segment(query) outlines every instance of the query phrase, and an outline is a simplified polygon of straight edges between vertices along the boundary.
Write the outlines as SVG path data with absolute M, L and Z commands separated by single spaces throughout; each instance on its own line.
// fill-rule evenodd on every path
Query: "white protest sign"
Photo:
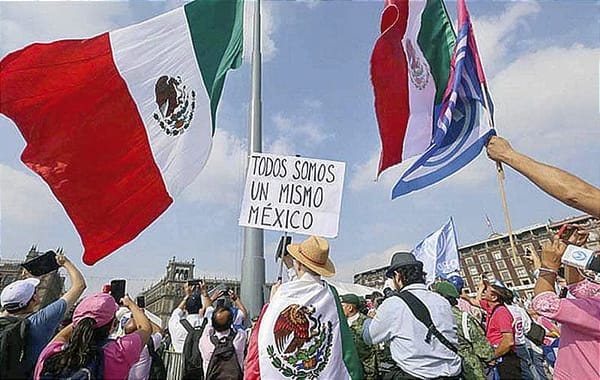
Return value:
M 291 232 L 300 234 L 317 235 L 330 238 L 337 236 L 345 169 L 345 163 L 299 157 L 254 153 L 250 159 L 239 221 L 240 226 Z

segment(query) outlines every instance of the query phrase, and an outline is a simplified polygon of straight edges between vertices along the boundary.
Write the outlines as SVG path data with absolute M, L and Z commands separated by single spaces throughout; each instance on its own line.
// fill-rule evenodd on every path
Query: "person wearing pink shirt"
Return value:
M 487 372 L 487 378 L 514 379 L 522 379 L 521 362 L 516 353 L 516 335 L 514 318 L 507 307 L 507 305 L 513 297 L 512 292 L 501 282 L 497 280 L 490 284 L 483 276 L 478 286 L 477 296 L 475 300 L 463 294 L 464 299 L 468 300 L 472 305 L 480 307 L 486 312 L 486 337 L 488 341 L 494 348 L 495 360 L 496 364 L 494 368 L 489 367 Z
M 144 313 L 136 304 L 127 297 L 122 298 L 123 305 L 130 309 L 138 327 L 135 333 L 129 334 L 115 340 L 108 340 L 109 334 L 116 324 L 115 312 L 119 309 L 113 298 L 109 294 L 100 293 L 85 298 L 76 308 L 73 314 L 73 322 L 58 333 L 44 349 L 38 359 L 35 369 L 34 379 L 47 378 L 57 378 L 67 375 L 73 371 L 85 367 L 88 363 L 88 358 L 95 356 L 95 351 L 98 347 L 103 346 L 103 375 L 95 374 L 100 378 L 115 380 L 126 379 L 132 365 L 139 360 L 140 353 L 150 337 L 151 325 Z
M 543 247 L 540 274 L 534 289 L 535 297 L 531 305 L 537 313 L 562 324 L 557 360 L 554 369 L 554 380 L 575 379 L 583 380 L 600 379 L 600 285 L 592 283 L 577 275 L 576 281 L 570 281 L 569 291 L 575 298 L 559 298 L 554 289 L 558 270 L 561 265 L 561 259 L 567 246 L 559 237 L 555 236 L 552 243 Z
M 205 328 L 199 342 L 199 349 L 202 355 L 204 372 L 207 379 L 212 379 L 215 374 L 210 372 L 209 366 L 213 360 L 218 360 L 218 358 L 212 358 L 215 351 L 215 343 L 212 341 L 225 341 L 225 339 L 233 339 L 232 343 L 235 350 L 235 355 L 237 360 L 240 379 L 242 379 L 245 354 L 246 334 L 245 330 L 241 329 L 237 331 L 233 328 L 233 313 L 230 308 L 221 305 L 217 305 L 212 314 L 209 326 Z

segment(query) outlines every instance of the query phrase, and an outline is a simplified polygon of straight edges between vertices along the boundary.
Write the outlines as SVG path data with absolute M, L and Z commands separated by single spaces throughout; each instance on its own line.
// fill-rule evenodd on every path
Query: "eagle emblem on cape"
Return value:
M 154 112 L 153 117 L 158 123 L 161 129 L 169 136 L 178 136 L 185 132 L 189 127 L 194 116 L 194 112 L 196 103 L 196 94 L 194 90 L 190 90 L 183 82 L 181 76 L 173 77 L 163 75 L 157 81 L 155 85 L 155 100 L 158 110 Z
M 326 366 L 331 355 L 331 350 L 333 342 L 332 325 L 331 321 L 323 322 L 322 315 L 316 315 L 314 307 L 295 304 L 290 304 L 280 312 L 275 322 L 273 329 L 274 345 L 267 345 L 267 351 L 272 364 L 283 376 L 294 379 L 316 379 Z

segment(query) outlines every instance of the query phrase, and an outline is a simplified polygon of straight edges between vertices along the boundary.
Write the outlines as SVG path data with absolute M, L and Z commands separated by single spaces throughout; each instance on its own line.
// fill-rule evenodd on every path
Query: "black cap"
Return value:
M 416 265 L 422 267 L 423 263 L 417 260 L 412 253 L 406 252 L 396 252 L 392 257 L 390 265 L 386 273 L 386 277 L 393 278 L 394 274 L 397 269 L 406 266 L 411 266 Z
M 185 306 L 185 307 L 188 312 L 189 313 L 194 314 L 198 313 L 198 312 L 202 307 L 201 295 L 200 292 L 195 291 L 190 294 L 186 301 Z

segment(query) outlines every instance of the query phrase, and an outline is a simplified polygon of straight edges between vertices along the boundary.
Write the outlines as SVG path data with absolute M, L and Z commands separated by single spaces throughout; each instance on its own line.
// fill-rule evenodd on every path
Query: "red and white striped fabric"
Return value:
M 169 207 L 173 200 L 202 170 L 210 153 L 217 106 L 227 70 L 241 65 L 243 4 L 241 0 L 195 1 L 145 22 L 83 40 L 63 40 L 45 44 L 37 43 L 7 55 L 0 63 L 0 112 L 14 121 L 28 144 L 22 154 L 22 161 L 45 180 L 70 217 L 80 236 L 85 249 L 83 261 L 91 265 L 133 239 Z
M 435 108 L 439 107 L 448 82 L 451 56 L 455 38 L 449 18 L 442 0 L 411 1 L 405 0 L 386 0 L 381 22 L 381 35 L 375 44 L 371 58 L 371 75 L 375 98 L 375 108 L 382 144 L 378 175 L 386 169 L 422 153 L 431 145 Z

